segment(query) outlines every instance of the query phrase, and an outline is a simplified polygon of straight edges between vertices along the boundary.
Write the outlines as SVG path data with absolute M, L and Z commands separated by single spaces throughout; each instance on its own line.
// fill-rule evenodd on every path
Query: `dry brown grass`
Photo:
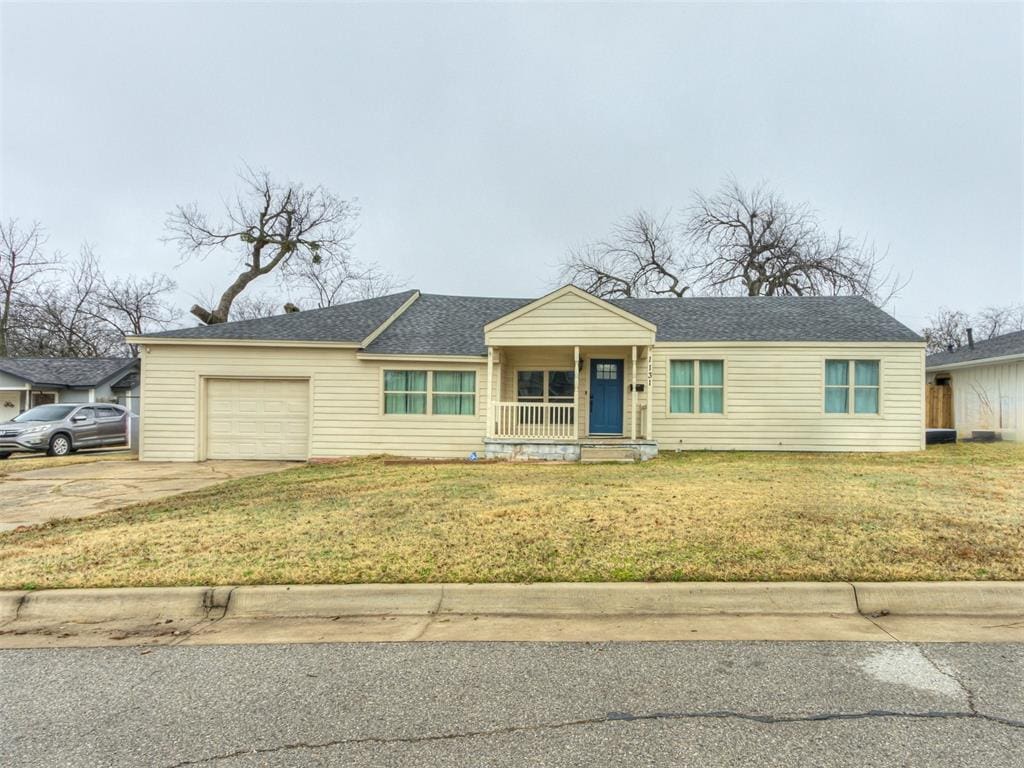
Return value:
M 388 464 L 378 458 L 304 467 L 262 477 L 234 481 L 202 491 L 84 519 L 0 535 L 0 585 L 6 588 L 276 583 L 580 581 L 637 580 L 905 580 L 1024 578 L 1024 445 L 941 445 L 919 454 L 882 455 L 710 453 L 670 454 L 640 465 Z
M 49 457 L 42 453 L 22 453 L 14 454 L 8 459 L 0 462 L 0 477 L 14 473 L 102 461 L 122 461 L 135 459 L 136 455 L 133 451 L 123 450 L 111 450 L 107 449 L 99 452 L 84 452 L 62 457 Z

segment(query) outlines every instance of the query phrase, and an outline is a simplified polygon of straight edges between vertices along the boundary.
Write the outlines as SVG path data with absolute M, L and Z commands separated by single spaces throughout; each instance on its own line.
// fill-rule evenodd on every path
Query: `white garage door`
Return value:
M 309 382 L 289 380 L 211 379 L 207 383 L 207 409 L 206 456 L 211 459 L 282 459 L 305 460 L 308 454 Z

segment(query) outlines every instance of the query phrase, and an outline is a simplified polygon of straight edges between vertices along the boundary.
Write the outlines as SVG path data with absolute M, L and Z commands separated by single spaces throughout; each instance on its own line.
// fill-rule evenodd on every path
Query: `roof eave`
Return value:
M 926 371 L 942 371 L 984 365 L 999 364 L 1020 361 L 1024 361 L 1024 353 L 1016 353 L 1008 355 L 980 358 L 956 362 L 941 364 L 928 364 L 926 360 Z
M 185 345 L 208 346 L 275 346 L 331 348 L 350 349 L 360 349 L 362 345 L 361 341 L 333 341 L 269 339 L 198 338 L 155 336 L 134 336 L 125 338 L 128 343 L 149 346 L 178 346 Z

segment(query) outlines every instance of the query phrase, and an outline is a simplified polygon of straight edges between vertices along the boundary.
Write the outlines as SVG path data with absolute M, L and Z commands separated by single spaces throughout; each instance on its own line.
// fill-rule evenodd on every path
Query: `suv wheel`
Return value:
M 9 458 L 11 454 L 11 453 L 7 452 L 4 452 L 0 453 L 0 460 L 5 460 Z
M 65 434 L 57 434 L 50 440 L 49 447 L 47 451 L 47 455 L 52 456 L 65 456 L 69 454 L 72 448 L 70 440 Z

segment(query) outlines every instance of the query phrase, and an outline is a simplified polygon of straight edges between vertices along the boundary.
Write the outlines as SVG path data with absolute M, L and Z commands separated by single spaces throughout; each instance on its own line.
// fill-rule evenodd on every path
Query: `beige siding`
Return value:
M 918 451 L 923 445 L 924 399 L 923 349 L 919 345 L 661 344 L 655 347 L 653 362 L 653 435 L 662 450 L 686 449 Z M 470 363 L 385 362 L 357 359 L 354 349 L 191 345 L 153 345 L 143 353 L 141 450 L 144 460 L 195 460 L 205 458 L 204 391 L 209 378 L 308 379 L 311 396 L 310 455 L 315 458 L 386 453 L 428 457 L 458 457 L 482 450 L 485 431 L 486 362 Z M 382 413 L 382 371 L 386 368 L 473 370 L 477 371 L 476 416 L 388 415 Z M 823 405 L 824 359 L 864 358 L 881 360 L 881 414 L 877 416 L 825 415 Z M 667 361 L 672 358 L 725 360 L 725 413 L 721 415 L 679 415 L 667 413 Z M 550 349 L 500 349 L 502 399 L 515 400 L 514 371 L 519 368 L 572 366 L 572 345 Z M 580 347 L 585 366 L 580 380 L 581 436 L 586 434 L 589 359 L 594 357 L 622 358 L 626 363 L 624 429 L 629 432 L 630 347 Z M 637 383 L 645 383 L 646 363 L 640 359 Z M 638 396 L 642 433 L 645 393 Z
M 973 430 L 998 431 L 1005 440 L 1024 441 L 1024 361 L 982 365 L 951 370 L 946 372 L 952 379 L 954 424 L 961 437 L 969 436 Z
M 316 458 L 387 453 L 412 456 L 459 457 L 482 449 L 485 430 L 482 401 L 486 364 L 392 363 L 357 360 L 354 350 L 289 347 L 154 345 L 143 355 L 142 382 L 144 403 L 141 429 L 142 459 L 194 461 L 205 457 L 202 403 L 205 378 L 309 378 L 312 401 L 310 455 Z M 477 412 L 476 416 L 384 415 L 382 411 L 382 372 L 384 368 L 476 370 L 477 374 Z
M 513 345 L 538 347 L 545 346 L 600 345 L 640 345 L 653 343 L 653 332 L 648 328 L 613 310 L 573 293 L 565 293 L 533 308 L 524 314 L 509 320 L 488 331 L 485 336 L 488 345 L 497 346 Z
M 661 449 L 766 450 L 909 451 L 923 448 L 924 408 L 924 353 L 922 345 L 839 345 L 767 344 L 691 345 L 662 343 L 654 348 L 653 434 Z M 725 413 L 721 415 L 668 414 L 668 360 L 701 358 L 725 360 Z M 879 415 L 841 415 L 824 413 L 824 360 L 849 358 L 880 359 L 881 401 Z

